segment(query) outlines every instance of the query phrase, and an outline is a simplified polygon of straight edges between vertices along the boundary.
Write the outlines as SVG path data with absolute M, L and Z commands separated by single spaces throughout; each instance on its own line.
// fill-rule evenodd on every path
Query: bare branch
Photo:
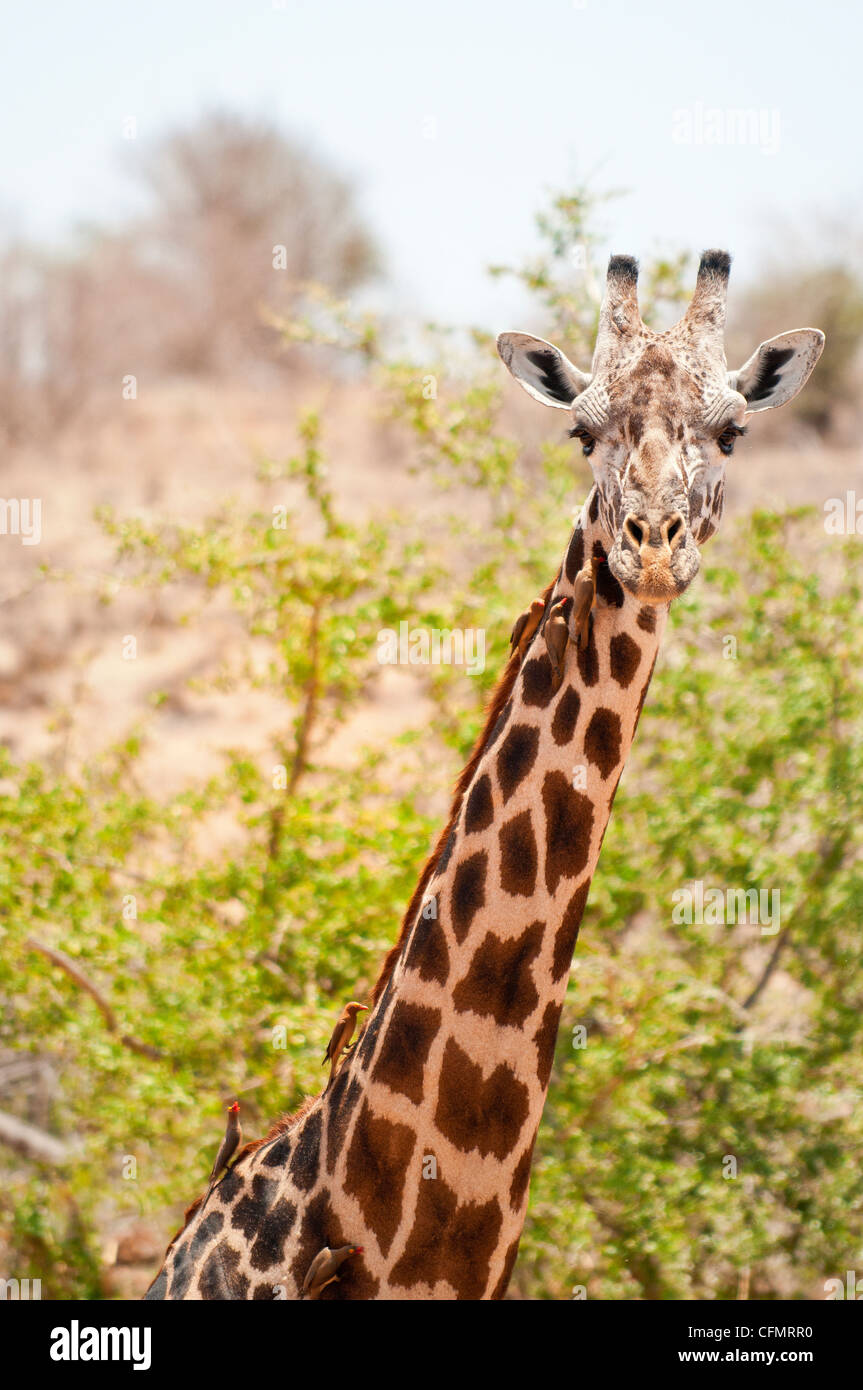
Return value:
M 56 1165 L 63 1165 L 68 1161 L 71 1155 L 69 1147 L 61 1140 L 5 1112 L 0 1112 L 0 1142 L 27 1158 Z
M 747 1011 L 755 1004 L 768 983 L 779 962 L 782 953 L 790 938 L 791 927 L 789 923 L 780 933 L 775 943 L 774 947 L 758 981 L 743 1003 L 742 1008 Z

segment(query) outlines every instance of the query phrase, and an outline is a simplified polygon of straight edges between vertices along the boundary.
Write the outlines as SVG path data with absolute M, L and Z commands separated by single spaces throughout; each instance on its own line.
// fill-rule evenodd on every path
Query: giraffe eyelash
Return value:
M 731 422 L 725 426 L 720 434 L 716 438 L 716 442 L 721 452 L 727 456 L 732 454 L 737 438 L 747 433 L 747 427 L 738 425 L 733 422 Z
M 583 455 L 588 458 L 595 448 L 596 440 L 584 426 L 576 426 L 568 432 L 569 438 L 576 438 L 581 441 L 583 450 Z

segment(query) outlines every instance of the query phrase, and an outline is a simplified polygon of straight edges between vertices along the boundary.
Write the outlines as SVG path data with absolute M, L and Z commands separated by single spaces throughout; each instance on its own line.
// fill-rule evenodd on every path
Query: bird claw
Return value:
M 566 599 L 558 601 L 550 611 L 544 627 L 544 636 L 552 670 L 552 693 L 557 693 L 563 683 L 565 655 L 570 636 L 569 628 L 564 612 Z
M 582 638 L 586 646 L 589 640 L 591 614 L 590 608 L 587 613 L 580 621 L 571 623 L 570 632 L 570 637 L 579 649 L 582 644 Z

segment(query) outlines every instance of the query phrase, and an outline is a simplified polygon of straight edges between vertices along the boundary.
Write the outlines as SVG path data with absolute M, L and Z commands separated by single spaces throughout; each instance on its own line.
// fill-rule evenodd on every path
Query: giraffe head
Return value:
M 644 603 L 666 603 L 683 592 L 699 570 L 701 545 L 715 532 L 721 518 L 726 464 L 749 414 L 787 403 L 802 389 L 823 349 L 824 334 L 810 327 L 785 333 L 762 343 L 739 370 L 728 371 L 724 348 L 725 310 L 730 258 L 724 251 L 706 251 L 701 258 L 694 295 L 682 319 L 667 332 L 653 332 L 642 323 L 637 303 L 637 262 L 619 254 L 610 259 L 591 372 L 580 371 L 552 344 L 523 333 L 503 333 L 497 348 L 507 368 L 529 394 L 546 405 L 570 411 L 572 428 L 592 466 L 597 487 L 598 518 L 611 571 L 625 589 Z

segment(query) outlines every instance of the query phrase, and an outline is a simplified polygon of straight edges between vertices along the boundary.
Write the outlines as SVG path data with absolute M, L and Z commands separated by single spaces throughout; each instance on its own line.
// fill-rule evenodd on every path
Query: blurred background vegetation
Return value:
M 7 246 L 0 283 L 0 417 L 7 441 L 6 495 L 50 495 L 54 526 L 42 551 L 6 549 L 0 679 L 5 706 L 0 755 L 0 1273 L 43 1280 L 43 1297 L 137 1296 L 147 1285 L 184 1207 L 204 1186 L 228 1098 L 238 1094 L 250 1137 L 321 1085 L 320 1059 L 336 1007 L 374 982 L 505 660 L 512 619 L 553 573 L 591 476 L 554 417 L 515 395 L 485 334 L 430 327 L 410 335 L 357 309 L 354 291 L 382 267 L 345 185 L 272 128 L 219 112 L 164 139 L 140 162 L 152 212 L 136 226 L 89 235 L 61 260 L 25 243 Z M 695 586 L 674 608 L 641 728 L 619 791 L 576 954 L 533 1171 L 530 1208 L 510 1297 L 562 1299 L 582 1285 L 591 1298 L 814 1298 L 863 1258 L 861 919 L 863 915 L 863 655 L 859 537 L 825 535 L 823 501 L 853 485 L 863 293 L 854 262 L 785 264 L 751 290 L 735 286 L 728 355 L 743 360 L 762 338 L 810 322 L 828 332 L 828 348 L 801 400 L 775 420 L 759 420 L 729 467 L 729 509 Z M 492 273 L 516 276 L 536 304 L 530 327 L 588 366 L 602 276 L 595 245 L 609 202 L 581 187 L 555 199 L 539 218 L 536 258 Z M 487 669 L 474 678 L 453 667 L 380 668 L 376 635 L 406 618 L 413 626 L 485 629 Z M 781 931 L 672 924 L 672 893 L 692 883 L 781 890 Z M 643 264 L 641 302 L 647 321 L 670 322 L 690 291 L 695 258 L 686 253 Z M 133 363 L 145 391 L 122 402 L 115 384 Z M 284 246 L 287 272 L 272 267 L 274 246 Z

